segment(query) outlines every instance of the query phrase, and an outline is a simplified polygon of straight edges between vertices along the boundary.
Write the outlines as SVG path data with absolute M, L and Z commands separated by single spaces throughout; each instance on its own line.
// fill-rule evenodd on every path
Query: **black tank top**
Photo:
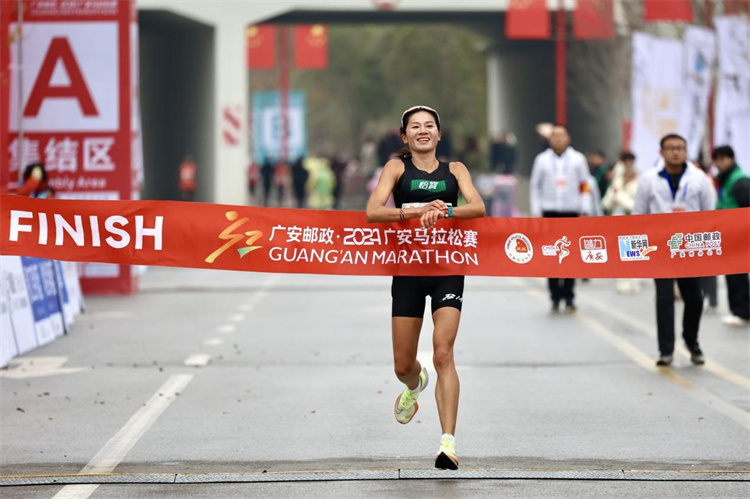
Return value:
M 405 167 L 404 173 L 398 180 L 394 189 L 394 200 L 396 207 L 401 208 L 404 203 L 427 203 L 438 199 L 457 207 L 458 196 L 458 183 L 456 178 L 450 171 L 449 163 L 439 162 L 437 169 L 430 174 L 417 168 L 410 157 L 402 160 Z

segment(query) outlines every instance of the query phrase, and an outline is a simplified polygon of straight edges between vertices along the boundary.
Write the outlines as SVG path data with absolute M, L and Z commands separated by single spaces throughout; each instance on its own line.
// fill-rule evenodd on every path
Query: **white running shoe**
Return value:
M 417 401 L 418 397 L 427 386 L 429 382 L 428 372 L 426 368 L 423 366 L 419 376 L 420 389 L 415 395 L 407 388 L 397 397 L 394 409 L 394 415 L 397 421 L 402 424 L 407 424 L 412 420 L 419 408 Z
M 737 327 L 745 327 L 750 325 L 750 321 L 749 321 L 733 314 L 723 317 L 721 322 L 725 325 Z
M 448 437 L 443 437 L 441 441 L 441 446 L 436 456 L 435 467 L 439 469 L 458 470 L 459 460 L 456 451 L 454 442 Z

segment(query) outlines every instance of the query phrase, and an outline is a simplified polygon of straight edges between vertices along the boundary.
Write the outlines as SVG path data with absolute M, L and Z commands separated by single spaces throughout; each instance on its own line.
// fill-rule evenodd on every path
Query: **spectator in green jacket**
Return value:
M 714 149 L 712 153 L 712 159 L 719 171 L 717 178 L 719 185 L 719 193 L 717 205 L 717 209 L 726 209 L 750 207 L 750 177 L 740 169 L 736 163 L 733 149 L 728 144 Z M 730 326 L 747 327 L 750 323 L 750 279 L 748 274 L 726 275 L 730 314 L 722 319 L 723 323 Z

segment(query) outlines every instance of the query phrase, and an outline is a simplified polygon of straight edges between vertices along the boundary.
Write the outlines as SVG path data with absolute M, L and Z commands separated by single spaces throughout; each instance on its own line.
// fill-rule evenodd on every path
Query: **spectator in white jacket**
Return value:
M 634 207 L 639 178 L 638 172 L 635 167 L 635 156 L 631 153 L 625 152 L 621 154 L 620 160 L 615 167 L 615 174 L 613 180 L 602 201 L 603 207 L 606 213 L 610 215 L 627 215 L 632 213 Z
M 591 177 L 586 159 L 583 154 L 570 147 L 571 139 L 566 127 L 562 125 L 554 125 L 549 140 L 550 147 L 536 156 L 532 169 L 530 184 L 530 203 L 532 216 L 555 217 L 575 217 L 591 213 L 592 204 L 590 186 Z M 574 279 L 570 278 L 563 279 L 549 278 L 549 285 L 553 313 L 559 312 L 560 302 L 564 300 L 566 313 L 574 313 L 576 310 L 574 302 Z
M 602 201 L 603 208 L 607 214 L 615 216 L 631 214 L 634 206 L 639 178 L 635 165 L 635 156 L 629 152 L 623 152 L 614 168 L 614 177 Z M 623 294 L 636 293 L 640 291 L 640 283 L 637 279 L 629 278 L 619 278 L 616 284 L 616 291 Z
M 686 140 L 677 134 L 668 134 L 660 140 L 660 154 L 664 161 L 664 167 L 656 167 L 644 173 L 641 177 L 636 194 L 633 214 L 646 214 L 701 211 L 714 209 L 714 195 L 704 172 L 691 164 L 687 163 L 687 153 Z M 698 332 L 703 309 L 703 300 L 699 277 L 676 279 L 684 304 L 682 327 L 682 336 L 691 355 L 691 361 L 698 366 L 705 362 L 698 340 Z M 655 279 L 656 291 L 656 306 L 658 341 L 660 354 L 656 366 L 668 366 L 672 364 L 675 338 L 674 297 L 674 278 Z

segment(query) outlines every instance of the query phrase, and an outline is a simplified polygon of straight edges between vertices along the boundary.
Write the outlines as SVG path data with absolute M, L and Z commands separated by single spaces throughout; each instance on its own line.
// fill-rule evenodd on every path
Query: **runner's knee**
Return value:
M 402 378 L 408 376 L 416 371 L 417 365 L 416 359 L 402 359 L 396 358 L 394 368 L 395 373 L 397 377 Z
M 446 346 L 441 346 L 437 345 L 434 349 L 433 358 L 433 364 L 435 368 L 438 372 L 452 367 L 454 363 L 453 355 L 453 351 L 452 347 Z

